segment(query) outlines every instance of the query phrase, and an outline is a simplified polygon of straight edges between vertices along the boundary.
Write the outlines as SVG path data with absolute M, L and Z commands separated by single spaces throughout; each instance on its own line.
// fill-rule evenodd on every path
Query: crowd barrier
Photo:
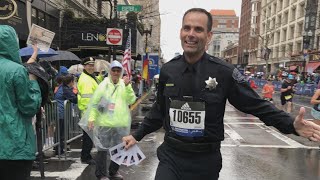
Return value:
M 46 104 L 44 108 L 44 114 L 41 125 L 42 127 L 42 142 L 43 152 L 50 150 L 53 148 L 58 148 L 58 155 L 59 159 L 61 158 L 60 149 L 60 143 L 64 143 L 64 152 L 66 152 L 67 144 L 68 144 L 82 136 L 82 130 L 78 124 L 80 120 L 80 112 L 77 106 L 69 101 L 67 99 L 64 103 L 64 122 L 59 122 L 59 114 L 57 101 L 52 101 Z M 65 140 L 64 142 L 60 142 L 61 136 L 62 134 Z M 59 132 L 64 131 L 64 134 Z M 66 153 L 64 153 L 67 159 Z
M 81 114 L 79 108 L 78 110 L 78 106 L 74 104 L 67 100 L 65 101 L 64 102 L 64 135 L 66 140 L 63 142 L 65 143 L 64 147 L 67 148 L 67 144 L 68 144 L 77 139 L 81 137 L 82 137 L 82 130 L 78 124 L 81 118 L 80 115 Z M 65 160 L 67 157 L 65 152 L 65 154 Z
M 315 83 L 309 84 L 303 84 L 297 83 L 296 85 L 295 83 L 294 89 L 296 90 L 295 93 L 296 94 L 306 96 L 313 96 L 313 95 L 317 88 L 317 85 Z M 250 79 L 253 80 L 258 87 L 261 88 L 267 83 L 267 81 L 262 79 Z M 282 84 L 282 82 L 278 81 L 273 81 L 272 83 L 274 86 L 276 91 L 280 91 Z

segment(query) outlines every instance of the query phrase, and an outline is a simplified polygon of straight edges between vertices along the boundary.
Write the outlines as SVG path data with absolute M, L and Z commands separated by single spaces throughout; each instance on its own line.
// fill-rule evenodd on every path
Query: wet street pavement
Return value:
M 319 147 L 320 143 L 315 143 L 303 138 L 292 135 L 283 135 L 273 128 L 265 125 L 255 117 L 238 111 L 227 103 L 224 121 L 225 125 L 225 139 L 222 143 L 221 151 L 223 159 L 223 167 L 220 173 L 220 179 L 225 180 L 304 180 L 320 180 L 320 154 Z M 89 180 L 95 180 L 95 166 L 89 166 L 80 162 L 81 141 L 71 144 L 71 152 L 69 152 L 66 160 L 55 157 L 46 160 L 46 179 L 66 179 Z M 156 149 L 163 141 L 164 130 L 158 130 L 160 131 L 147 135 L 138 145 L 147 157 L 140 165 L 127 167 L 121 165 L 120 172 L 126 180 L 153 180 L 156 170 L 158 162 L 156 154 Z M 132 111 L 133 118 L 133 132 L 140 121 L 141 122 L 152 102 L 147 98 Z M 294 100 L 294 116 L 302 104 L 307 109 L 306 118 L 311 118 L 310 113 L 311 104 L 309 104 L 310 98 L 300 97 L 296 96 Z M 40 179 L 40 173 L 36 170 L 32 172 L 32 179 Z M 275 104 L 279 106 L 279 94 L 275 94 Z M 93 154 L 97 153 L 94 150 Z

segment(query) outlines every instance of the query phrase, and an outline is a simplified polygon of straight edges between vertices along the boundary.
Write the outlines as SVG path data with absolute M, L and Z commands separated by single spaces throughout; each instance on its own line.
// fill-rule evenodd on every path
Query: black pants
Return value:
M 97 152 L 96 161 L 96 169 L 95 173 L 96 177 L 100 178 L 102 177 L 106 177 L 107 175 L 107 157 L 108 151 L 99 151 Z M 114 162 L 112 161 L 111 160 L 109 167 L 109 175 L 113 175 L 117 173 L 119 169 L 120 166 Z
M 157 169 L 155 180 L 193 180 L 197 179 L 206 180 L 217 180 L 219 177 L 219 173 L 222 167 L 222 159 L 220 149 L 217 149 L 216 151 L 205 153 L 194 153 L 188 152 L 178 151 L 169 146 L 165 141 L 157 150 L 157 155 L 160 162 Z
M 3 180 L 29 180 L 30 178 L 30 173 L 32 169 L 32 165 L 33 161 L 31 160 L 0 160 L 0 179 Z
M 84 131 L 83 132 L 82 143 L 81 160 L 83 161 L 87 161 L 92 159 L 92 158 L 91 154 L 90 154 L 93 147 L 93 143 L 91 139 L 88 134 Z

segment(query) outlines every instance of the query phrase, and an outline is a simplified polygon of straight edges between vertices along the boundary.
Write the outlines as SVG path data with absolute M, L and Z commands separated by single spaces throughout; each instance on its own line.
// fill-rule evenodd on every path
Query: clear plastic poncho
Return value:
M 96 147 L 100 151 L 105 151 L 109 148 L 114 146 L 122 142 L 122 137 L 128 135 L 130 131 L 131 123 L 131 112 L 129 108 L 129 105 L 135 102 L 136 98 L 135 94 L 131 86 L 126 87 L 122 79 L 119 79 L 119 82 L 117 84 L 113 84 L 110 75 L 103 80 L 95 91 L 91 99 L 87 109 L 84 113 L 79 123 L 80 127 L 89 135 Z M 91 121 L 93 125 L 93 128 L 89 128 L 89 124 Z

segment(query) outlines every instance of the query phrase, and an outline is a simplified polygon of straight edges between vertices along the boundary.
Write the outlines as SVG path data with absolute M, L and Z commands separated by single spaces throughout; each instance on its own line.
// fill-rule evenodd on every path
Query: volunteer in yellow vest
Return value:
M 122 137 L 129 134 L 131 125 L 131 116 L 129 106 L 136 101 L 136 97 L 127 75 L 122 78 L 123 72 L 123 66 L 117 61 L 113 61 L 111 64 L 110 71 L 108 77 L 103 80 L 95 92 L 89 105 L 86 113 L 81 121 L 85 119 L 87 120 L 86 124 L 90 135 L 98 151 L 96 161 L 96 171 L 95 173 L 98 179 L 119 179 L 124 179 L 118 172 L 120 166 L 111 160 L 108 175 L 106 171 L 107 164 L 106 161 L 108 148 L 112 147 L 118 144 L 122 143 Z
M 78 83 L 78 105 L 80 112 L 81 110 L 81 115 L 83 115 L 88 106 L 89 103 L 92 96 L 94 92 L 98 86 L 98 82 L 95 76 L 94 75 L 94 67 L 95 59 L 91 57 L 86 57 L 88 58 L 83 59 L 81 63 L 83 65 L 84 69 L 79 78 Z M 82 151 L 81 152 L 81 161 L 84 163 L 91 164 L 89 165 L 95 164 L 95 162 L 92 158 L 91 154 L 90 153 L 93 146 L 93 143 L 91 139 L 85 131 L 83 131 Z

